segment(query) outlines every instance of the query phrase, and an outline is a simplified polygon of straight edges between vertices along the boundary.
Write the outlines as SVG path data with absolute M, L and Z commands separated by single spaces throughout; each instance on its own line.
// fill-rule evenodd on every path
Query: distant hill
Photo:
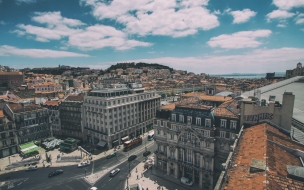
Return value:
M 119 68 L 124 69 L 124 70 L 128 68 L 138 68 L 138 69 L 143 67 L 147 67 L 157 69 L 170 69 L 168 70 L 173 71 L 173 68 L 155 63 L 145 63 L 141 62 L 137 63 L 131 62 L 133 63 L 118 63 L 115 65 L 111 65 L 107 70 L 106 68 L 106 72 L 110 72 L 111 70 L 115 70 Z

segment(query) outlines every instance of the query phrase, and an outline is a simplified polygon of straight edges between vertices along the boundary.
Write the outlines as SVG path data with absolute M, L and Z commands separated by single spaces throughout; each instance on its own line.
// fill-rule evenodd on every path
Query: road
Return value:
M 94 184 L 99 189 L 104 189 L 119 190 L 123 189 L 124 181 L 126 178 L 129 169 L 127 160 L 128 156 L 133 154 L 137 155 L 137 159 L 131 162 L 131 169 L 135 167 L 138 163 L 144 159 L 142 154 L 145 150 L 145 144 L 146 138 L 143 139 L 143 144 L 140 146 L 127 152 L 123 152 L 122 149 L 116 152 L 117 156 L 110 159 L 102 158 L 98 160 L 91 162 L 91 165 L 84 168 L 77 168 L 77 163 L 73 166 L 59 167 L 64 170 L 63 174 L 49 178 L 48 175 L 50 172 L 58 168 L 54 167 L 48 168 L 38 168 L 38 170 L 29 172 L 22 171 L 12 172 L 6 174 L 0 175 L 0 189 L 3 190 L 9 189 L 32 190 L 39 190 L 43 189 L 54 190 L 64 190 L 68 189 L 73 190 L 79 190 L 88 189 L 92 186 L 82 179 L 85 175 L 85 170 L 87 175 L 98 172 L 99 172 L 105 175 Z M 118 165 L 121 170 L 117 175 L 112 178 L 109 177 L 110 168 L 118 164 Z M 147 141 L 147 149 L 153 151 L 152 146 L 154 146 L 154 141 Z

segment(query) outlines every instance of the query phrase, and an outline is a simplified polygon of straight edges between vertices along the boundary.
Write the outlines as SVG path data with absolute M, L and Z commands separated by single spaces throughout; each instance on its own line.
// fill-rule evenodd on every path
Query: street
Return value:
M 117 156 L 110 159 L 106 159 L 105 157 L 95 161 L 92 161 L 90 165 L 86 167 L 81 168 L 77 168 L 77 163 L 72 166 L 59 167 L 39 168 L 35 171 L 26 172 L 24 171 L 11 172 L 0 176 L 0 190 L 10 189 L 39 190 L 43 189 L 56 190 L 66 189 L 75 190 L 89 189 L 92 185 L 83 180 L 84 177 L 97 172 L 102 176 L 93 186 L 98 187 L 98 189 L 104 189 L 119 190 L 123 189 L 124 183 L 129 170 L 129 164 L 127 160 L 129 155 L 137 155 L 137 159 L 133 160 L 130 166 L 131 170 L 140 162 L 142 162 L 144 158 L 142 154 L 145 150 L 145 144 L 146 138 L 144 138 L 142 145 L 127 152 L 123 152 L 122 148 L 116 152 Z M 121 169 L 121 171 L 113 177 L 109 177 L 109 173 L 114 165 L 118 165 L 117 167 Z M 50 178 L 49 179 L 48 174 L 57 169 L 63 169 L 64 173 Z M 154 141 L 147 141 L 146 143 L 147 149 L 153 151 L 154 149 L 153 145 Z

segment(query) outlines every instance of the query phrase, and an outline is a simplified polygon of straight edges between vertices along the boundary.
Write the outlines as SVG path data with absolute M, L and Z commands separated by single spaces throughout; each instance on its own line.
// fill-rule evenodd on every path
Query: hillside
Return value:
M 110 72 L 111 70 L 115 70 L 119 68 L 124 69 L 124 70 L 128 68 L 136 68 L 141 69 L 139 68 L 147 67 L 157 69 L 169 69 L 171 72 L 173 69 L 173 68 L 155 63 L 145 63 L 141 62 L 137 63 L 131 62 L 133 63 L 118 63 L 115 65 L 111 65 L 106 71 L 106 72 Z

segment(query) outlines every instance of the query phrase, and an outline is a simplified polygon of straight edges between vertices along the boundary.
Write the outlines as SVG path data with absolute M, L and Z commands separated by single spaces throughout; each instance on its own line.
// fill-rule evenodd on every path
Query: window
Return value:
M 224 131 L 220 131 L 220 136 L 221 138 L 225 138 L 226 134 L 226 132 Z
M 223 119 L 221 119 L 221 126 L 222 128 L 226 128 L 226 124 L 227 120 Z
M 176 125 L 171 125 L 171 129 L 173 130 L 177 130 L 176 127 Z
M 192 117 L 191 116 L 187 116 L 187 122 L 193 123 L 192 122 Z
M 208 141 L 207 140 L 205 144 L 207 149 L 208 148 L 210 147 L 210 142 Z
M 163 134 L 165 137 L 166 135 L 166 131 L 164 129 Z
M 193 157 L 192 150 L 188 149 L 186 150 L 187 154 L 187 162 L 192 163 L 193 159 Z
M 161 151 L 161 145 L 158 145 L 158 151 Z
M 224 149 L 224 143 L 220 143 L 220 149 Z
M 231 133 L 230 134 L 230 139 L 235 139 L 236 135 L 237 134 Z
M 205 126 L 207 127 L 211 127 L 211 119 L 205 119 Z
M 185 150 L 181 149 L 179 151 L 179 158 L 180 160 L 184 160 L 184 151 Z
M 167 127 L 167 122 L 163 121 L 163 127 Z
M 237 121 L 230 121 L 230 129 L 236 129 Z
M 157 126 L 161 126 L 161 121 L 159 120 L 157 120 Z
M 157 134 L 159 135 L 160 134 L 160 130 L 157 130 Z
M 174 157 L 174 151 L 171 151 L 170 153 L 170 157 L 174 159 L 175 155 Z
M 184 122 L 184 116 L 183 115 L 179 115 L 179 122 Z
M 174 140 L 174 135 L 172 134 L 170 134 L 171 140 Z
M 118 104 L 120 104 L 120 100 L 118 100 Z
M 206 137 L 210 137 L 210 131 L 206 130 L 204 132 L 204 136 Z
M 201 118 L 196 118 L 196 125 L 199 125 L 200 127 L 201 123 Z
M 171 116 L 172 121 L 176 121 L 176 114 L 172 114 L 172 118 Z
M 197 153 L 196 156 L 195 161 L 195 165 L 199 166 L 200 164 L 200 154 Z

